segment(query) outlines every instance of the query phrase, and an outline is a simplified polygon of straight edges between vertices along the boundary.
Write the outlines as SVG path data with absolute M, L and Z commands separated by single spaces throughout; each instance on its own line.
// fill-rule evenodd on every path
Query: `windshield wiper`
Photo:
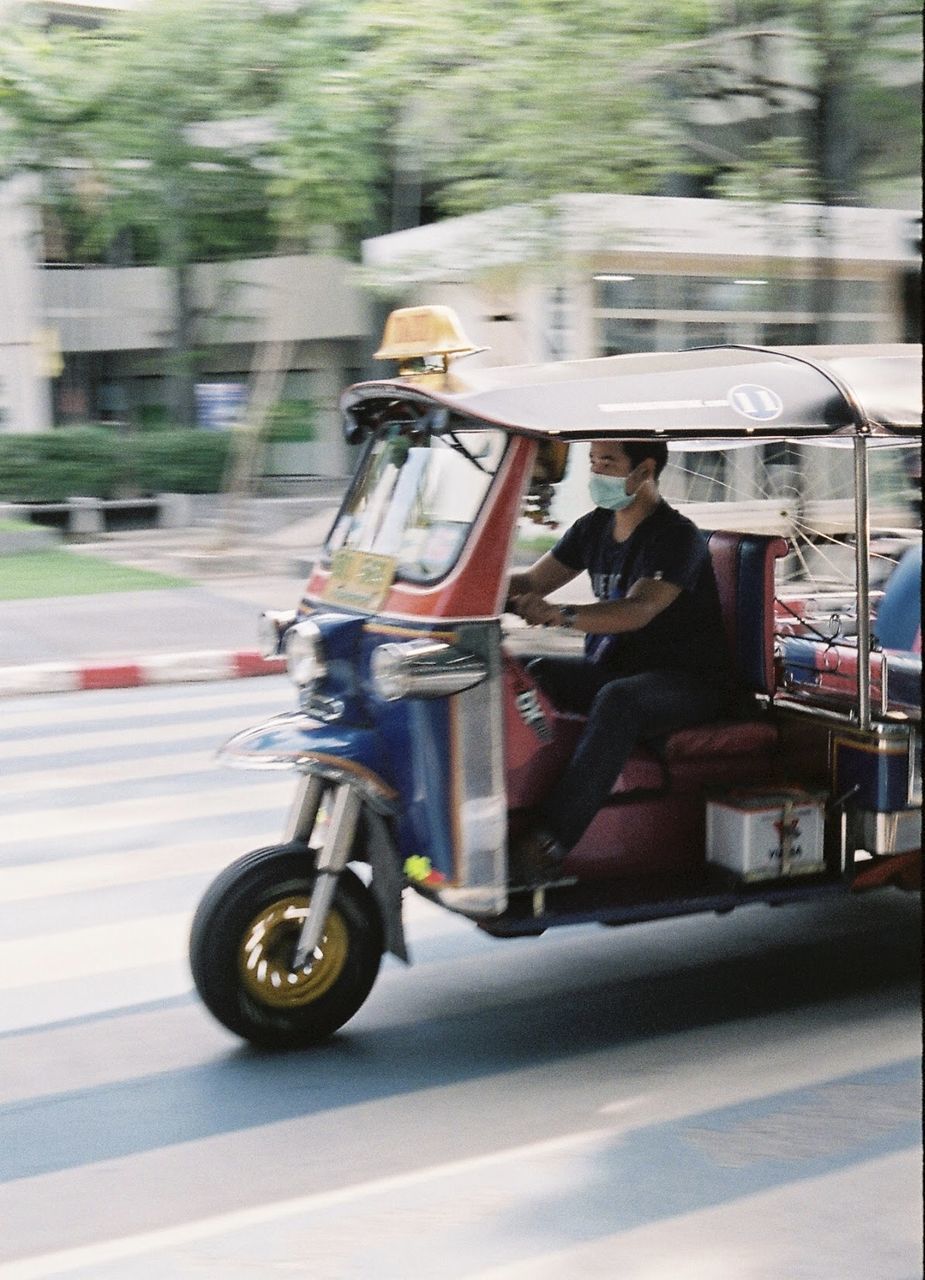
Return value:
M 452 447 L 466 458 L 478 469 L 486 475 L 493 475 L 493 472 L 483 465 L 479 459 L 467 448 L 453 431 L 444 431 L 439 438 L 444 439 L 449 439 L 452 443 Z

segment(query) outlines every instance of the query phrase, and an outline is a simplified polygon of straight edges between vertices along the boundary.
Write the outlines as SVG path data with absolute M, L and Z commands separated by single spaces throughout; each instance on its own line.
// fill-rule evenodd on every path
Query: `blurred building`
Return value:
M 308 445 L 275 446 L 279 472 L 303 469 L 319 474 L 345 475 L 351 468 L 340 428 L 338 400 L 342 387 L 361 376 L 371 328 L 369 301 L 352 278 L 353 265 L 331 255 L 309 255 L 199 264 L 192 269 L 193 310 L 201 317 L 197 334 L 197 372 L 201 403 L 211 405 L 200 425 L 220 425 L 213 410 L 219 396 L 234 406 L 271 345 L 284 355 L 287 370 L 279 397 L 292 406 L 310 406 L 317 438 Z M 54 384 L 54 423 L 118 420 L 153 426 L 169 420 L 168 364 L 171 317 L 170 274 L 162 267 L 46 267 L 38 273 L 40 323 L 54 332 L 61 351 L 61 371 Z
M 519 207 L 458 218 L 373 239 L 363 246 L 368 277 L 398 302 L 452 305 L 474 345 L 488 349 L 466 359 L 466 364 L 501 365 L 733 343 L 767 345 L 920 341 L 907 316 L 909 273 L 920 272 L 920 220 L 904 210 L 757 204 L 665 197 L 576 195 L 563 197 L 549 216 Z M 675 452 L 662 483 L 663 493 L 708 527 L 742 528 L 806 539 L 811 528 L 826 542 L 850 532 L 854 520 L 852 459 L 849 451 L 805 450 L 772 442 L 741 450 Z M 907 452 L 879 450 L 873 472 L 874 512 L 878 526 L 907 530 L 918 525 Z M 564 483 L 558 487 L 551 514 L 556 523 L 567 523 L 587 509 L 587 455 L 575 448 Z
M 367 281 L 394 303 L 442 302 L 455 306 L 475 343 L 489 347 L 479 362 L 508 363 L 726 343 L 876 342 L 907 339 L 908 276 L 919 267 L 919 223 L 906 211 L 835 207 L 821 224 L 818 206 L 773 206 L 687 198 L 578 195 L 562 197 L 552 213 L 518 207 L 452 219 L 368 240 L 363 248 Z M 0 189 L 0 252 L 4 295 L 0 315 L 0 429 L 26 431 L 80 421 L 123 420 L 154 424 L 167 415 L 170 311 L 169 279 L 165 269 L 148 266 L 41 266 L 33 210 L 22 180 Z M 192 270 L 196 312 L 204 318 L 197 342 L 201 383 L 233 390 L 245 385 L 268 342 L 286 343 L 288 368 L 282 399 L 316 407 L 319 440 L 310 450 L 312 471 L 342 475 L 347 464 L 336 412 L 339 388 L 366 373 L 382 315 L 346 261 L 322 254 L 199 265 Z
M 51 384 L 58 367 L 49 348 L 54 342 L 54 336 L 46 330 L 41 299 L 40 270 L 36 255 L 39 228 L 35 205 L 36 180 L 28 177 L 19 177 L 0 185 L 0 430 L 43 430 L 51 425 Z
M 457 308 L 474 341 L 491 349 L 475 361 L 505 363 L 731 342 L 784 343 L 917 339 L 920 327 L 920 224 L 917 177 L 899 191 L 875 193 L 903 208 L 830 207 L 692 198 L 692 174 L 678 173 L 659 196 L 570 195 L 546 209 L 513 208 L 415 226 L 366 241 L 365 274 L 386 302 L 374 302 L 346 263 L 329 254 L 200 264 L 193 271 L 194 310 L 203 320 L 195 339 L 204 425 L 220 426 L 271 343 L 285 344 L 289 370 L 281 395 L 293 405 L 313 405 L 319 439 L 291 463 L 326 474 L 343 474 L 348 461 L 337 421 L 339 387 L 366 373 L 387 304 L 442 301 Z M 118 265 L 43 264 L 31 189 L 24 179 L 0 188 L 0 430 L 35 431 L 75 422 L 107 420 L 153 423 L 168 416 L 171 308 L 167 273 L 157 266 L 133 265 L 130 249 Z M 710 181 L 749 144 L 771 132 L 806 127 L 813 89 L 799 41 L 782 29 L 763 32 L 760 48 L 742 26 L 736 7 L 717 3 L 720 24 L 715 53 L 671 88 L 693 158 L 715 164 Z M 96 26 L 140 0 L 36 0 L 30 7 L 52 25 Z M 883 77 L 920 100 L 921 62 L 905 56 L 888 57 Z M 396 175 L 392 226 L 424 218 L 420 189 L 406 200 Z
M 755 203 L 648 196 L 576 195 L 562 197 L 551 215 L 519 207 L 471 215 L 367 240 L 363 260 L 377 287 L 405 301 L 444 303 L 457 309 L 473 342 L 491 349 L 475 359 L 487 363 L 530 362 L 728 343 L 784 344 L 902 341 L 908 337 L 905 316 L 908 272 L 919 268 L 919 218 L 904 210 Z

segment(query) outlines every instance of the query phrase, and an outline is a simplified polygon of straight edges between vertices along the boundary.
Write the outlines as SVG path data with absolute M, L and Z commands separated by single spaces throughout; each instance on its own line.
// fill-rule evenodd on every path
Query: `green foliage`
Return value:
M 312 400 L 280 400 L 269 412 L 263 435 L 264 442 L 268 444 L 281 443 L 300 443 L 314 440 L 316 436 L 316 409 Z
M 254 214 L 267 208 L 266 141 L 251 119 L 265 104 L 261 73 L 252 55 L 260 12 L 246 0 L 207 0 L 197 5 L 161 0 L 120 17 L 116 25 L 89 34 L 75 52 L 76 72 L 91 64 L 102 69 L 106 90 L 80 134 L 80 156 L 95 178 L 95 189 L 88 201 L 100 250 L 126 228 L 155 245 L 160 264 L 180 267 L 197 256 L 217 256 L 224 250 L 240 250 Z
M 348 64 L 352 46 L 343 26 L 351 5 L 304 5 L 288 20 L 257 0 L 158 0 L 121 12 L 95 31 L 42 33 L 16 25 L 0 35 L 0 169 L 43 172 L 45 198 L 54 208 L 59 228 L 57 259 L 73 253 L 86 260 L 153 261 L 171 271 L 171 314 L 168 332 L 171 413 L 179 423 L 192 425 L 198 353 L 203 342 L 190 268 L 198 260 L 261 255 L 275 251 L 283 234 L 288 252 L 303 248 L 313 230 L 335 228 L 354 244 L 367 222 L 378 164 L 373 115 Z
M 730 165 L 714 186 L 715 195 L 725 199 L 758 201 L 771 205 L 786 202 L 811 201 L 816 195 L 811 163 L 805 139 L 797 137 L 775 137 L 749 146 L 740 160 Z
M 684 6 L 669 0 L 580 0 L 566 5 L 549 0 L 523 0 L 505 7 L 481 0 L 463 7 L 439 4 L 429 7 L 425 32 L 415 0 L 372 0 L 367 10 L 375 35 L 367 55 L 369 84 L 391 121 L 397 168 L 424 176 L 438 188 L 437 201 L 448 212 L 464 212 L 512 202 L 540 201 L 565 192 L 652 192 L 680 159 L 671 105 L 652 73 L 667 40 L 695 35 L 705 28 L 708 7 L 693 0 Z
M 143 493 L 169 492 L 212 493 L 220 491 L 232 441 L 232 433 L 195 430 L 158 431 L 141 435 L 132 440 L 127 469 L 134 485 Z
M 164 430 L 172 428 L 172 421 L 168 407 L 162 404 L 152 404 L 139 406 L 136 411 L 139 424 L 143 430 Z
M 900 0 L 740 0 L 738 32 L 720 31 L 691 47 L 678 70 L 678 91 L 692 102 L 724 103 L 736 115 L 735 103 L 747 95 L 751 98 L 749 129 L 742 129 L 723 165 L 725 171 L 715 186 L 720 195 L 741 191 L 746 197 L 766 201 L 802 199 L 824 204 L 867 202 L 878 204 L 878 184 L 895 177 L 916 178 L 920 170 L 922 11 Z M 796 125 L 801 127 L 800 137 L 788 137 Z M 801 120 L 780 113 L 800 111 Z
M 278 96 L 271 116 L 276 138 L 276 169 L 269 188 L 274 199 L 273 216 L 288 243 L 304 237 L 308 227 L 336 228 L 343 250 L 357 247 L 361 234 L 370 232 L 377 184 L 383 180 L 385 172 L 381 114 L 362 65 L 355 56 L 361 33 L 356 23 L 356 3 L 332 3 L 323 1 L 306 7 L 285 41 L 275 44 L 279 71 Z
M 0 499 L 16 502 L 57 502 L 73 496 L 112 498 L 129 489 L 142 495 L 163 492 L 211 493 L 220 491 L 231 442 L 230 433 L 178 430 L 124 435 L 109 429 L 87 427 L 24 435 L 0 433 Z
M 118 481 L 118 461 L 115 437 L 104 429 L 76 428 L 65 431 L 31 434 L 0 434 L 0 497 L 10 501 L 60 501 L 72 496 L 109 496 Z
M 922 127 L 915 83 L 921 56 L 921 12 L 900 0 L 741 0 L 731 6 L 698 0 L 456 0 L 318 0 L 280 9 L 257 0 L 150 0 L 90 33 L 15 23 L 0 31 L 0 171 L 40 170 L 67 249 L 89 259 L 124 254 L 183 270 L 190 261 L 267 253 L 278 242 L 297 252 L 319 231 L 342 251 L 354 252 L 361 236 L 375 230 L 376 207 L 393 179 L 395 191 L 419 187 L 429 208 L 454 213 L 512 204 L 537 205 L 569 192 L 660 192 L 670 172 L 697 171 L 758 199 L 857 200 L 869 183 L 916 175 Z M 196 316 L 177 314 L 178 349 L 192 351 Z M 691 126 L 703 111 L 733 122 L 717 133 Z
M 380 151 L 375 133 L 375 115 L 350 63 L 353 52 L 350 4 L 305 6 L 286 19 L 257 0 L 160 0 L 120 13 L 98 29 L 39 31 L 17 22 L 0 32 L 0 167 L 41 170 L 47 177 L 45 197 L 66 223 L 69 240 L 80 256 L 99 259 L 128 232 L 134 252 L 165 265 L 272 252 L 281 228 L 290 242 L 323 225 L 344 228 L 355 237 L 368 218 Z

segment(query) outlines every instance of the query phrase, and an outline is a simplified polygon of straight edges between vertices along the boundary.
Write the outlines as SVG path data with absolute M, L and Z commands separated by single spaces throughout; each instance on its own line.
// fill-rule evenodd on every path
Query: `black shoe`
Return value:
M 549 832 L 541 828 L 535 827 L 512 840 L 508 852 L 508 876 L 510 885 L 527 888 L 550 884 L 562 879 L 562 864 L 566 852 Z

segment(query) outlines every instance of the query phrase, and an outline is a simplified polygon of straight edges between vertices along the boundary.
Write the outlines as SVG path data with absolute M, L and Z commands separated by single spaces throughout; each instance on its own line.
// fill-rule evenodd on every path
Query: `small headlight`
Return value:
M 262 656 L 266 658 L 274 657 L 279 655 L 282 638 L 287 629 L 294 623 L 296 616 L 295 611 L 279 611 L 267 610 L 260 615 L 257 628 L 259 648 Z
M 307 688 L 324 678 L 326 674 L 326 666 L 321 632 L 315 623 L 310 620 L 305 620 L 290 627 L 285 635 L 284 646 L 288 673 L 293 682 L 302 688 Z
M 486 677 L 487 668 L 482 660 L 451 645 L 426 639 L 401 643 L 385 643 L 375 650 L 371 659 L 371 672 L 373 687 L 380 698 L 391 701 L 406 697 L 431 699 L 449 696 L 473 687 Z
M 408 685 L 405 656 L 400 644 L 387 643 L 378 647 L 373 653 L 371 659 L 371 672 L 374 689 L 379 696 L 388 701 L 393 701 L 408 695 Z

